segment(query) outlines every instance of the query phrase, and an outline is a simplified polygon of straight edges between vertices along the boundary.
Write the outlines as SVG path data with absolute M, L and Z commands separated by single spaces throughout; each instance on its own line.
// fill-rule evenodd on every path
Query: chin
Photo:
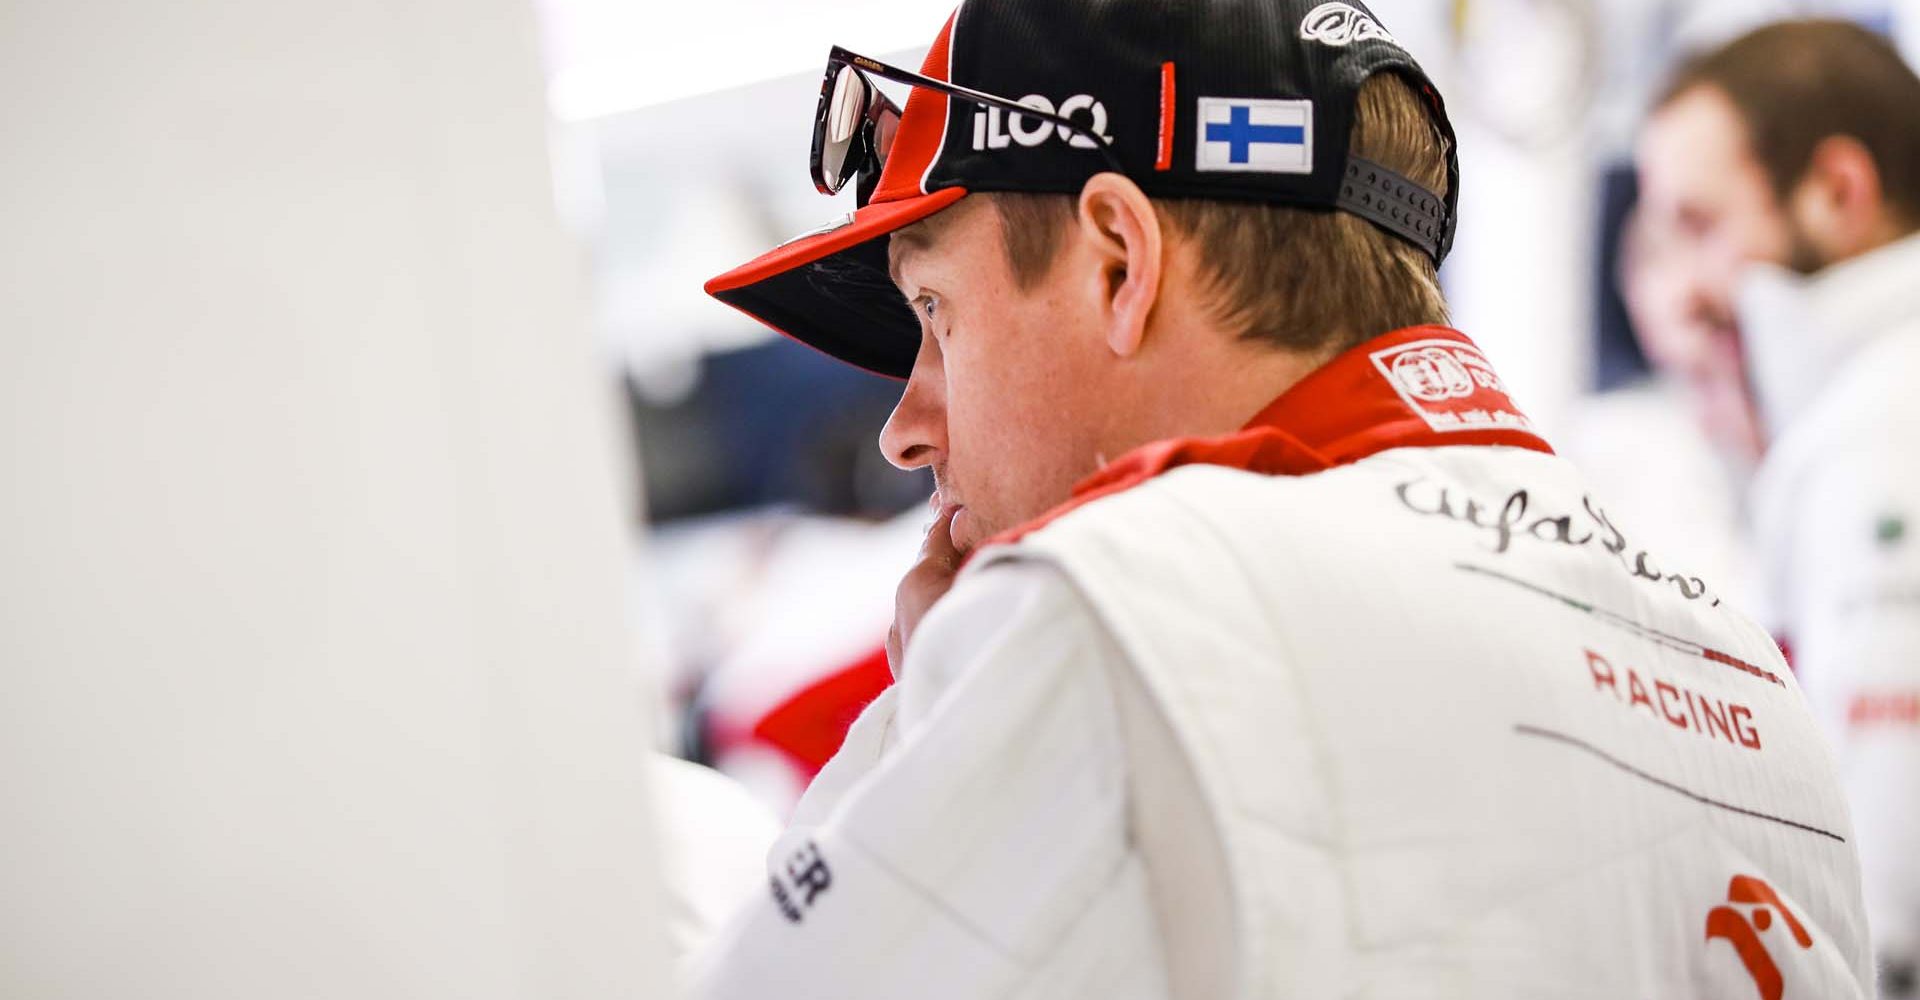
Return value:
M 955 548 L 962 553 L 967 553 L 977 546 L 984 536 L 979 534 L 979 521 L 972 509 L 962 506 L 955 514 L 949 529 L 950 536 Z

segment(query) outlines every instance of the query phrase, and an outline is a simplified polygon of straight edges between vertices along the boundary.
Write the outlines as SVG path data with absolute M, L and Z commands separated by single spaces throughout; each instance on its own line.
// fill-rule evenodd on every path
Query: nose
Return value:
M 935 465 L 947 451 L 947 434 L 945 388 L 936 348 L 924 341 L 904 391 L 881 432 L 879 443 L 885 458 L 896 467 L 907 470 Z

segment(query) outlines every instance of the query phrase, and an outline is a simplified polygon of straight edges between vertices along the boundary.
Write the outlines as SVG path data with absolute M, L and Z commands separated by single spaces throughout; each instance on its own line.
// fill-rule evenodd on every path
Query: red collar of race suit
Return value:
M 1014 542 L 1089 502 L 1124 491 L 1181 465 L 1218 465 L 1268 475 L 1306 475 L 1351 463 L 1394 448 L 1465 445 L 1516 447 L 1551 454 L 1552 449 L 1513 402 L 1482 352 L 1466 335 L 1446 327 L 1421 325 L 1385 334 L 1346 351 L 1283 393 L 1234 434 L 1211 438 L 1168 439 L 1142 446 L 1111 462 L 1074 487 L 1071 500 L 1030 522 L 989 539 L 986 545 Z

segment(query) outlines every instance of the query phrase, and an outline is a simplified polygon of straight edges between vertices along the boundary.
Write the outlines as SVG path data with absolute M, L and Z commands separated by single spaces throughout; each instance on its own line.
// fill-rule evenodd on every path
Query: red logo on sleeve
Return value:
M 1778 913 L 1787 931 L 1800 949 L 1810 949 L 1813 943 L 1811 935 L 1766 882 L 1751 876 L 1735 876 L 1729 885 L 1727 905 L 1716 906 L 1707 916 L 1705 932 L 1708 945 L 1716 938 L 1725 940 L 1731 945 L 1754 980 L 1762 1000 L 1781 1000 L 1784 989 L 1784 978 L 1761 936 L 1773 927 L 1774 911 Z

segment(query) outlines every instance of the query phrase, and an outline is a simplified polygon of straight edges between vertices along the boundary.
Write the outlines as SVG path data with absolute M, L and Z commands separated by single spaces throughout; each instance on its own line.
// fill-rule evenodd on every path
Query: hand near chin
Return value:
M 956 508 L 942 506 L 929 529 L 914 566 L 904 575 L 896 591 L 896 610 L 894 622 L 889 631 L 886 648 L 890 668 L 897 680 L 903 670 L 905 650 L 918 623 L 935 602 L 950 589 L 964 557 L 954 544 L 951 530 Z

